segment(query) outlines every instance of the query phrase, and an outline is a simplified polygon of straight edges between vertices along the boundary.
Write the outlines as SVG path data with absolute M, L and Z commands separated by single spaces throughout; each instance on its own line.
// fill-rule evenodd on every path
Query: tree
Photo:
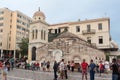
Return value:
M 18 46 L 20 49 L 21 56 L 25 56 L 26 55 L 27 57 L 28 53 L 28 47 L 29 39 L 27 38 L 22 38 L 22 39 Z

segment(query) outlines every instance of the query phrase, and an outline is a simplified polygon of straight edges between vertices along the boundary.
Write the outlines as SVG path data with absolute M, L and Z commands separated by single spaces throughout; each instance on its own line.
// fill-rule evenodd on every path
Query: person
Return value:
M 64 66 L 65 76 L 66 80 L 68 80 L 68 76 L 67 71 L 68 70 L 66 62 L 65 61 Z
M 62 80 L 65 76 L 65 72 L 64 74 L 65 71 L 64 70 L 65 65 L 64 64 L 64 59 L 62 59 L 59 66 L 60 72 L 60 77 Z
M 47 61 L 46 65 L 47 71 L 50 71 L 50 61 Z
M 1 72 L 3 64 L 1 60 L 0 61 L 0 75 L 1 73 Z
M 82 80 L 84 80 L 84 75 L 86 79 L 87 80 L 87 75 L 88 63 L 85 62 L 85 60 L 84 58 L 82 63 L 81 63 L 82 75 Z
M 8 70 L 7 65 L 4 64 L 2 68 L 2 80 L 7 80 L 7 78 Z
M 55 60 L 54 62 L 53 68 L 54 72 L 54 80 L 57 80 L 58 75 L 57 74 L 58 68 L 58 64 Z
M 120 80 L 120 59 L 118 59 L 118 67 L 119 65 L 118 72 L 118 80 Z
M 103 66 L 102 61 L 100 61 L 99 67 L 100 73 L 100 77 L 104 71 L 104 64 Z
M 7 66 L 9 72 L 10 70 L 10 63 L 8 59 L 5 63 L 6 67 Z
M 69 60 L 67 66 L 69 72 L 70 70 L 70 62 Z
M 11 70 L 13 70 L 14 66 L 14 60 L 13 56 L 10 60 Z
M 74 72 L 74 70 L 75 64 L 73 60 L 71 63 L 71 71 Z
M 110 68 L 112 71 L 112 80 L 118 80 L 118 66 L 117 61 L 114 57 L 112 60 L 112 66 L 111 64 Z
M 92 59 L 89 66 L 90 72 L 90 80 L 94 80 L 95 71 L 96 67 L 95 63 L 94 63 Z

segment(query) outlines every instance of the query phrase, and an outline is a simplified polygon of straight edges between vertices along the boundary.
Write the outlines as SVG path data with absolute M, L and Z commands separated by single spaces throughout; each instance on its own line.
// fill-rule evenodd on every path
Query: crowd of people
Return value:
M 80 71 L 82 74 L 82 80 L 84 80 L 85 77 L 85 80 L 88 80 L 87 75 L 88 71 L 90 75 L 90 80 L 95 80 L 95 74 L 96 72 L 100 74 L 101 77 L 102 73 L 108 73 L 109 70 L 112 70 L 112 80 L 120 80 L 120 58 L 119 60 L 113 59 L 111 64 L 103 64 L 101 60 L 100 63 L 96 65 L 92 59 L 90 62 L 90 64 L 88 64 L 85 60 L 84 58 L 83 61 L 83 62 L 79 64 L 78 71 Z M 68 61 L 67 65 L 66 63 L 63 58 L 61 61 L 57 63 L 55 60 L 53 68 L 54 70 L 54 80 L 58 80 L 58 78 L 63 79 L 64 79 L 68 80 L 68 76 L 67 72 L 69 71 L 74 72 L 75 65 L 74 61 L 70 61 L 72 62 Z
M 73 62 L 75 61 L 69 61 L 67 62 L 63 59 L 59 62 L 54 61 L 54 65 L 53 63 L 52 67 L 50 61 L 44 61 L 40 63 L 38 62 L 40 61 L 37 61 L 29 63 L 27 62 L 27 58 L 23 58 L 14 60 L 14 58 L 8 58 L 10 59 L 1 60 L 0 63 L 0 72 L 2 73 L 2 77 L 3 79 L 1 80 L 7 80 L 7 76 L 6 78 L 8 72 L 11 70 L 13 70 L 14 67 L 17 68 L 29 70 L 36 71 L 51 71 L 53 70 L 54 72 L 54 80 L 63 79 L 64 79 L 68 80 L 69 76 L 68 78 L 68 72 L 73 72 L 77 70 L 77 71 L 82 73 L 82 80 L 84 80 L 85 77 L 85 80 L 88 80 L 87 75 L 88 71 L 90 75 L 90 80 L 95 80 L 95 73 L 99 73 L 99 76 L 102 76 L 102 73 L 108 73 L 111 69 L 112 71 L 112 80 L 120 80 L 120 58 L 119 60 L 113 59 L 111 64 L 107 63 L 102 64 L 104 63 L 101 60 L 99 64 L 95 64 L 93 60 L 90 61 L 90 64 L 88 64 L 85 60 L 84 58 L 83 61 L 81 63 L 77 64 L 77 66 L 76 68 L 76 63 Z M 50 69 L 52 68 L 53 66 L 53 69 Z

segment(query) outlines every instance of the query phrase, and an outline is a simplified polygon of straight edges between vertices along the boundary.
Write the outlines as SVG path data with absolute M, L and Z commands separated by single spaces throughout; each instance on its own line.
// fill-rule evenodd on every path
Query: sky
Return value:
M 82 20 L 89 19 L 94 19 L 98 18 L 109 17 L 110 19 L 110 33 L 113 40 L 120 46 L 120 36 L 119 38 L 120 32 L 120 0 L 0 0 L 0 8 L 6 7 L 14 11 L 14 10 L 18 10 L 27 15 L 31 17 L 33 16 L 33 15 L 38 9 L 40 6 L 40 10 L 44 13 L 46 17 L 46 21 L 51 24 L 58 23 L 73 21 L 77 21 L 78 19 Z

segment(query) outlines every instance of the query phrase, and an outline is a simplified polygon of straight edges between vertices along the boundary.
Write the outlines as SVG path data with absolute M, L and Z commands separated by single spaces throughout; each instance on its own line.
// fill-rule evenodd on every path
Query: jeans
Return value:
M 90 80 L 94 80 L 95 71 L 90 71 Z
M 112 74 L 112 80 L 118 80 L 118 75 L 116 74 Z
M 54 80 L 57 80 L 57 70 L 54 70 Z

